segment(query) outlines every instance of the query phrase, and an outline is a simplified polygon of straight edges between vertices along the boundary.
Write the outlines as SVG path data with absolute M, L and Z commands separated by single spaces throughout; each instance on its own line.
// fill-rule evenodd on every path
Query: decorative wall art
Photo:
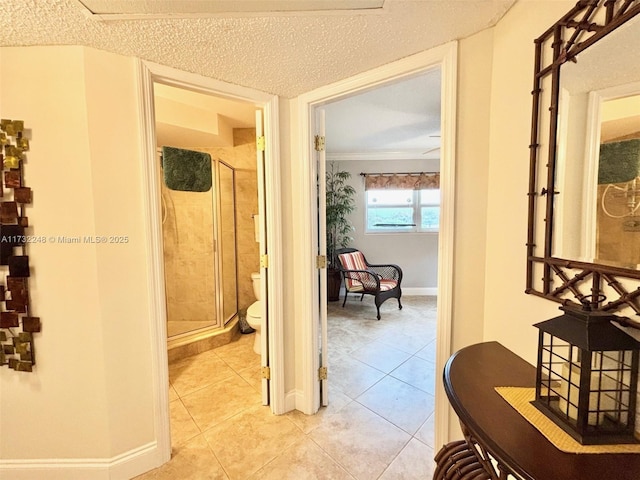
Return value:
M 29 151 L 29 141 L 24 135 L 24 121 L 1 119 L 0 124 L 0 143 L 3 151 L 0 155 L 0 167 L 3 171 L 4 182 L 0 183 L 0 364 L 17 371 L 31 372 L 36 362 L 33 334 L 42 331 L 39 317 L 32 316 L 29 294 L 28 282 L 30 275 L 29 258 L 26 251 L 29 237 L 24 233 L 28 225 L 28 219 L 25 215 L 25 206 L 32 202 L 32 190 L 24 185 L 23 176 L 24 152 Z

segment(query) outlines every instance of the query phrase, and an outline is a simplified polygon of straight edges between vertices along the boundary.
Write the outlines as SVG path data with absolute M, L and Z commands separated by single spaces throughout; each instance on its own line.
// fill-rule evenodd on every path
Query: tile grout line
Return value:
M 428 395 L 433 396 L 433 394 L 418 387 L 409 382 L 393 376 L 393 372 L 412 359 L 417 359 L 431 363 L 429 360 L 416 355 L 423 350 L 436 340 L 434 339 L 422 347 L 412 354 L 387 343 L 381 342 L 390 347 L 410 355 L 408 358 L 398 364 L 388 373 L 377 368 L 353 356 L 354 351 L 367 345 L 363 345 L 345 354 L 356 361 L 383 374 L 383 376 L 368 387 L 354 398 L 347 394 L 348 402 L 338 410 L 329 414 L 327 419 L 339 412 L 345 407 L 353 402 L 363 407 L 380 419 L 392 425 L 407 435 L 408 439 L 394 456 L 389 460 L 384 469 L 377 478 L 382 477 L 389 468 L 398 458 L 413 439 L 417 440 L 420 444 L 431 449 L 435 448 L 416 436 L 425 425 L 433 416 L 433 412 L 425 419 L 417 429 L 415 433 L 411 434 L 383 416 L 375 412 L 358 400 L 363 394 L 388 377 L 403 383 Z M 287 420 L 295 429 L 303 434 L 303 439 L 309 440 L 323 452 L 327 457 L 352 478 L 357 478 L 339 460 L 335 458 L 319 444 L 315 440 L 312 435 L 315 430 L 324 423 L 325 419 L 320 419 L 320 423 L 314 426 L 305 433 L 304 422 L 297 424 L 293 419 L 286 415 L 284 415 Z M 205 432 L 195 421 L 192 414 L 183 402 L 183 398 L 191 394 L 201 390 L 201 389 L 196 390 L 185 395 L 180 395 L 172 383 L 170 383 L 182 405 L 186 410 L 200 433 L 206 441 Z M 247 384 L 254 390 L 256 390 L 252 383 L 241 375 L 240 371 L 249 372 L 251 367 L 246 367 L 239 369 L 235 368 L 215 352 L 216 356 Z M 284 450 L 280 452 L 273 458 L 263 465 L 258 470 L 260 470 L 282 456 L 286 452 L 298 443 L 294 442 Z M 380 340 L 385 334 L 384 329 L 379 329 L 371 332 L 373 339 L 366 343 L 372 343 Z M 219 460 L 208 441 L 207 446 L 222 468 L 228 478 L 232 478 Z M 245 408 L 241 411 L 224 420 L 225 421 L 230 421 L 235 417 L 245 412 L 250 408 L 255 408 L 255 406 Z M 415 329 L 415 324 L 411 322 L 410 327 Z M 213 383 L 218 383 L 225 380 L 223 379 Z M 404 309 L 410 312 L 410 309 Z M 233 377 L 230 375 L 227 379 Z M 254 471 L 251 475 L 255 475 Z

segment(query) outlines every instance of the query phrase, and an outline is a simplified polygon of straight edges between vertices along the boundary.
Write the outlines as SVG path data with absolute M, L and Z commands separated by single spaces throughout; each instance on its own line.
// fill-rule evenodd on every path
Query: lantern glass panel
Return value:
M 597 412 L 600 419 L 599 423 L 613 422 L 619 424 L 625 424 L 629 421 L 630 398 L 632 371 L 632 352 L 627 351 L 619 352 L 594 352 L 592 359 L 592 382 L 591 389 L 593 393 L 590 399 L 589 410 L 593 412 Z

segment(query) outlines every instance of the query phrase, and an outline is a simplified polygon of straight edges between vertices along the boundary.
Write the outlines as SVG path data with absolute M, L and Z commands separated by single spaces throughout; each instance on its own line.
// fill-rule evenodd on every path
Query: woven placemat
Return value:
M 587 453 L 640 453 L 640 444 L 608 445 L 582 445 L 565 432 L 556 424 L 530 403 L 535 399 L 535 388 L 508 387 L 495 387 L 496 392 L 500 395 L 517 411 L 528 421 L 535 427 L 556 447 L 563 452 L 580 454 Z

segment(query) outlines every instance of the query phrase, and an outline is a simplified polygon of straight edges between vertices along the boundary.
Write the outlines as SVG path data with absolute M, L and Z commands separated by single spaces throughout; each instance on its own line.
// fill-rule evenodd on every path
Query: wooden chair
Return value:
M 495 477 L 487 472 L 471 447 L 463 440 L 452 442 L 443 446 L 434 459 L 437 465 L 433 476 L 433 480 L 494 480 Z
M 346 290 L 343 304 L 344 308 L 349 293 L 360 294 L 362 299 L 365 294 L 374 296 L 377 313 L 377 319 L 380 320 L 380 307 L 388 298 L 398 298 L 399 309 L 402 309 L 401 298 L 401 289 L 402 271 L 399 266 L 391 264 L 372 265 L 367 262 L 362 252 L 353 248 L 345 248 L 336 250 L 340 270 L 344 280 Z

